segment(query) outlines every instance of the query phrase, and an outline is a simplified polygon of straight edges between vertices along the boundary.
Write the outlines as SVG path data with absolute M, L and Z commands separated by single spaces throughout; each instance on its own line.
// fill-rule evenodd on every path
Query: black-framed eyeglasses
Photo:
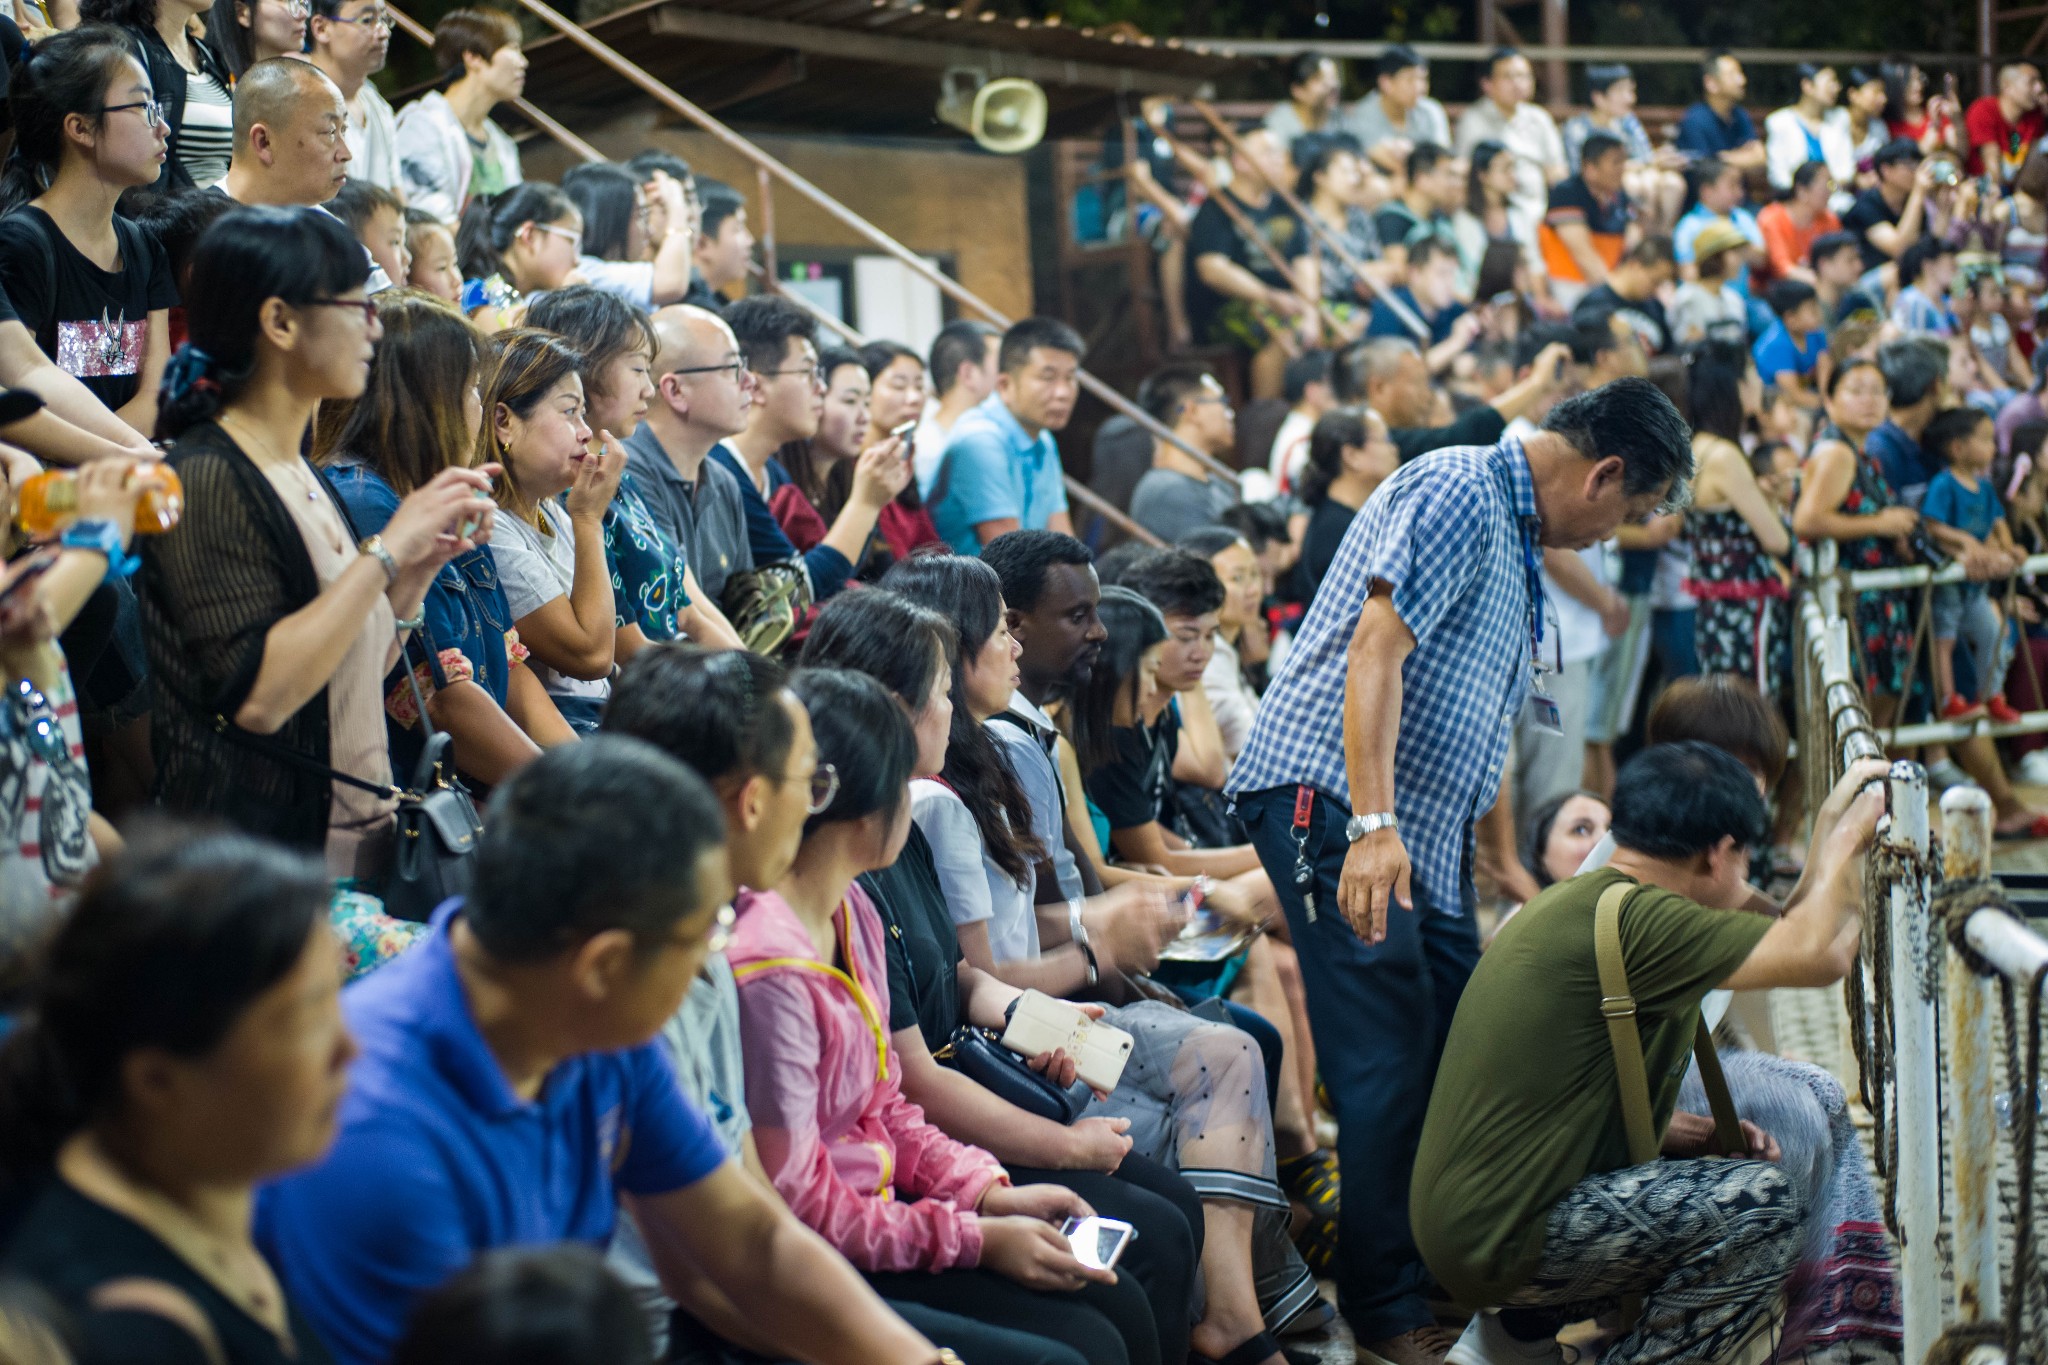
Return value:
M 829 387 L 829 375 L 825 367 L 821 364 L 813 366 L 772 370 L 760 372 L 762 379 L 787 376 L 808 375 L 814 383 L 821 387 Z
M 733 372 L 736 382 L 741 380 L 748 367 L 747 356 L 743 352 L 734 354 L 733 359 L 714 365 L 675 368 L 664 373 L 670 374 L 691 374 Z
M 840 780 L 835 765 L 828 762 L 819 762 L 808 779 L 808 814 L 816 815 L 828 808 L 839 790 Z M 798 782 L 807 780 L 799 777 L 784 775 L 777 779 L 782 782 Z
M 366 325 L 375 317 L 377 310 L 375 302 L 369 299 L 356 300 L 333 298 L 319 298 L 304 301 L 304 306 L 322 306 L 360 310 Z
M 142 101 L 101 107 L 101 115 L 130 110 L 143 110 L 149 124 L 153 126 L 160 124 L 169 125 L 164 105 L 153 99 Z
M 395 27 L 395 20 L 388 10 L 374 10 L 352 19 L 335 18 L 331 22 L 358 27 L 365 30 L 380 29 L 391 32 Z

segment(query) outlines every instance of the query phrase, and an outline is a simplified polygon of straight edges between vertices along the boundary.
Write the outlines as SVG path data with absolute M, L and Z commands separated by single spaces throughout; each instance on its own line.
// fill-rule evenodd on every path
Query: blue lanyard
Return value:
M 1540 649 L 1545 633 L 1544 609 L 1545 597 L 1543 590 L 1537 539 L 1533 518 L 1522 518 L 1521 523 L 1521 540 L 1529 605 L 1532 668 L 1540 669 Z

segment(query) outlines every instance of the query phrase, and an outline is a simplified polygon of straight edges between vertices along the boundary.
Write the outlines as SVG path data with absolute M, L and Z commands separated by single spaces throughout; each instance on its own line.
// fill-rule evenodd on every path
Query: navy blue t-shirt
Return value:
M 852 565 L 838 550 L 821 543 L 799 557 L 741 460 L 723 441 L 713 446 L 708 454 L 731 472 L 739 483 L 750 550 L 756 565 L 801 558 L 810 575 L 814 601 L 821 602 L 839 593 L 853 573 Z
M 1889 420 L 1870 434 L 1866 441 L 1866 452 L 1879 464 L 1889 485 L 1904 505 L 1919 509 L 1936 469 L 1926 458 L 1918 442 L 1894 422 Z
M 1428 316 L 1408 287 L 1403 285 L 1394 287 L 1391 292 L 1403 305 L 1427 322 L 1431 329 L 1430 346 L 1438 345 L 1449 338 L 1454 324 L 1467 310 L 1463 304 L 1454 300 L 1432 318 Z M 1365 335 L 1369 338 L 1394 337 L 1414 341 L 1415 336 L 1393 311 L 1376 298 L 1371 311 Z
M 1739 105 L 1732 109 L 1729 120 L 1723 121 L 1704 100 L 1688 108 L 1682 117 L 1676 133 L 1676 145 L 1680 151 L 1695 157 L 1718 156 L 1757 140 L 1757 133 L 1750 115 Z

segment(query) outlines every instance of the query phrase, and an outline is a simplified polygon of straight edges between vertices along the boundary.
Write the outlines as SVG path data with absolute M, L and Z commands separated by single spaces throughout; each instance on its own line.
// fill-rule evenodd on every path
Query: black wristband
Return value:
M 1004 1023 L 1006 1031 L 1012 1022 L 1018 1005 L 1022 998 L 1020 994 L 1009 1003 L 1003 1012 Z

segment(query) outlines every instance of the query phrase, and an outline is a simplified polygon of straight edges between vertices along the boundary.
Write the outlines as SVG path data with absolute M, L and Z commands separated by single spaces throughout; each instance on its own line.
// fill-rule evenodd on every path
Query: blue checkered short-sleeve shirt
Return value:
M 1395 806 L 1418 895 L 1435 907 L 1451 910 L 1464 904 L 1461 863 L 1467 828 L 1494 802 L 1514 725 L 1527 693 L 1531 670 L 1531 599 L 1524 544 L 1533 545 L 1539 528 L 1532 478 L 1521 443 L 1512 437 L 1495 446 L 1444 448 L 1400 467 L 1356 515 L 1281 670 L 1262 700 L 1252 732 L 1226 787 L 1232 795 L 1303 783 L 1349 806 L 1342 733 L 1347 652 L 1373 580 L 1392 585 L 1392 604 L 1418 642 L 1403 666 L 1403 704 L 1395 756 Z

